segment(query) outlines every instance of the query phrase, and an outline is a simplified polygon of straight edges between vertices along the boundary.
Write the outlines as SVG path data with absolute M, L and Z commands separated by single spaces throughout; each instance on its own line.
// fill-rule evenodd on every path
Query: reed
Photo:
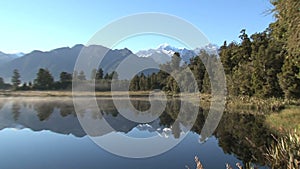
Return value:
M 298 135 L 296 131 L 294 131 L 278 139 L 274 137 L 275 141 L 267 150 L 267 152 L 265 155 L 267 161 L 269 165 L 273 169 L 283 168 L 290 169 L 299 169 L 300 167 L 300 138 L 299 133 Z
M 197 156 L 195 156 L 196 169 L 204 169 L 204 168 L 201 162 Z M 236 163 L 236 165 L 235 169 L 239 169 L 243 169 L 243 167 L 240 163 Z M 230 164 L 226 163 L 225 165 L 226 169 L 233 169 L 235 168 L 232 168 Z M 247 167 L 246 165 L 245 169 L 257 169 L 253 167 Z M 187 166 L 186 167 L 187 169 L 191 169 Z

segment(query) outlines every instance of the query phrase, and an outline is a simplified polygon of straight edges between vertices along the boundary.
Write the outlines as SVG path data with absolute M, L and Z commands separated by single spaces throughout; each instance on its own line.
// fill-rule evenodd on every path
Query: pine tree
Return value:
M 21 83 L 20 77 L 21 77 L 19 72 L 18 69 L 14 69 L 13 74 L 11 81 L 13 85 L 14 90 L 18 89 L 18 88 Z
M 118 80 L 119 76 L 117 72 L 116 71 L 112 71 L 109 76 L 109 80 L 110 79 Z
M 86 77 L 84 71 L 80 71 L 77 77 L 78 80 L 82 80 L 82 81 L 86 80 Z
M 180 68 L 180 64 L 181 60 L 180 54 L 177 52 L 175 52 L 172 57 L 171 61 L 171 65 L 172 71 L 177 70 Z
M 201 90 L 202 92 L 203 81 L 206 68 L 205 67 L 203 63 L 202 62 L 201 58 L 203 58 L 208 57 L 208 56 L 207 52 L 203 51 L 200 51 L 200 52 L 199 56 L 197 56 L 191 59 L 190 62 L 189 66 L 193 74 L 193 77 L 194 75 L 196 82 L 197 80 L 197 84 L 200 92 Z
M 75 70 L 73 73 L 73 80 L 78 80 L 78 71 Z
M 274 30 L 273 37 L 274 38 L 283 44 L 283 51 L 285 56 L 284 60 L 284 64 L 282 68 L 282 73 L 280 73 L 278 77 L 279 77 L 280 85 L 284 93 L 286 98 L 300 98 L 300 29 L 299 25 L 300 21 L 300 0 L 275 0 L 271 1 L 275 7 L 274 12 L 275 10 L 275 16 L 277 19 L 277 21 L 269 26 Z
M 91 76 L 91 80 L 95 80 L 96 79 L 97 69 L 92 69 Z
M 62 89 L 68 89 L 66 88 L 71 87 L 72 81 L 72 75 L 69 73 L 65 72 L 61 72 L 60 77 L 60 82 L 61 86 L 59 87 Z
M 40 68 L 37 74 L 37 76 L 35 80 L 34 81 L 34 88 L 40 90 L 49 90 L 53 89 L 54 79 L 50 72 L 46 69 Z
M 3 78 L 1 76 L 0 79 L 0 88 L 2 89 L 5 83 L 4 82 Z
M 141 89 L 138 87 L 140 87 L 139 83 L 140 79 L 139 81 L 139 76 L 137 75 L 135 76 L 134 76 L 132 80 L 130 82 L 129 90 L 132 91 L 137 91 Z
M 102 68 L 99 68 L 97 71 L 95 79 L 98 80 L 103 79 L 104 73 Z

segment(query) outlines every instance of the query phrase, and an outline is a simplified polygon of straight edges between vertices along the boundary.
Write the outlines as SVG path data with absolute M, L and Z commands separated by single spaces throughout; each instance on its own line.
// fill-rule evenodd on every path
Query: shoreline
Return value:
M 0 91 L 0 97 L 73 97 L 73 95 L 72 91 Z M 98 97 L 110 97 L 112 96 L 112 92 L 108 91 L 102 92 L 97 91 L 95 92 L 82 92 L 74 94 L 74 96 L 85 97 L 95 96 Z M 149 96 L 149 92 L 147 92 L 141 91 L 143 92 L 137 91 L 139 92 L 129 92 L 131 97 L 147 97 Z M 127 92 L 121 92 L 115 92 L 114 96 L 120 97 L 124 97 L 127 96 Z

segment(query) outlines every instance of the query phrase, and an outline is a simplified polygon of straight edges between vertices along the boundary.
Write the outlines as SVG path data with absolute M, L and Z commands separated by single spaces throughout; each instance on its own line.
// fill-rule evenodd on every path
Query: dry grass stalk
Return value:
M 197 167 L 196 169 L 204 169 L 198 157 L 196 156 L 195 155 L 195 160 Z
M 271 145 L 272 146 L 267 149 L 267 153 L 265 154 L 266 158 L 268 161 L 269 165 L 273 168 L 280 168 L 295 169 L 299 169 L 300 167 L 300 137 L 297 133 L 296 131 L 293 133 L 291 133 L 286 136 L 283 137 L 278 139 L 275 138 L 275 143 Z

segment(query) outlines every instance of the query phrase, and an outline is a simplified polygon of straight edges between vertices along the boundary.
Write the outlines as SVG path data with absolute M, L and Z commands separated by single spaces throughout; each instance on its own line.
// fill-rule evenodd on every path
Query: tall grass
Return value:
M 204 169 L 204 168 L 201 162 L 197 156 L 195 156 L 196 169 Z M 242 165 L 240 163 L 236 163 L 236 169 L 243 169 Z M 231 167 L 232 166 L 227 163 L 226 166 L 225 164 L 226 169 L 235 169 Z M 247 166 L 246 169 L 256 169 L 253 167 L 254 168 L 250 167 L 248 168 Z M 191 169 L 187 166 L 186 167 L 187 169 Z
M 300 136 L 296 130 L 287 134 L 279 138 L 274 137 L 274 143 L 272 143 L 266 150 L 264 154 L 263 152 L 266 162 L 266 164 L 273 169 L 300 169 Z M 237 163 L 235 167 L 233 167 L 228 164 L 225 165 L 224 168 L 229 169 L 256 169 L 255 167 L 249 164 L 244 166 L 240 165 L 242 164 Z M 201 163 L 198 157 L 196 155 L 195 160 L 197 166 L 196 169 L 204 169 L 203 165 Z M 186 168 L 188 168 L 189 169 L 190 168 L 186 166 Z
M 284 108 L 287 104 L 287 103 L 284 99 L 276 98 L 272 98 L 264 99 L 253 97 L 242 96 L 238 97 L 230 97 L 228 100 L 227 105 L 226 107 L 228 111 L 237 110 L 247 111 L 252 111 L 260 113 L 275 112 L 280 110 Z
M 294 130 L 295 128 L 299 135 L 300 133 L 300 106 L 288 106 L 288 107 L 278 113 L 273 113 L 266 116 L 266 125 L 275 133 L 280 135 L 288 133 L 293 130 Z
M 297 133 L 296 130 L 295 132 L 287 134 L 287 135 L 278 139 L 275 138 L 275 142 L 267 149 L 267 153 L 265 154 L 268 164 L 274 169 L 282 168 L 289 169 L 299 169 L 300 167 L 300 137 Z

